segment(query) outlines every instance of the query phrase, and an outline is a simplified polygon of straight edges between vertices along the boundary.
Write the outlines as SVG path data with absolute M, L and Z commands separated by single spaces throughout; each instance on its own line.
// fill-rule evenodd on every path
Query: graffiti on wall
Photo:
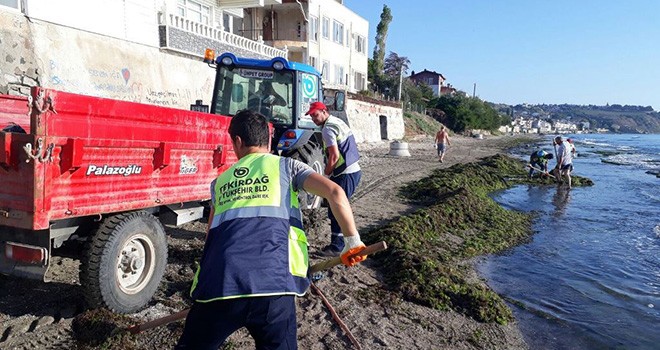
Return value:
M 180 86 L 170 89 L 163 86 L 154 87 L 161 79 L 145 79 L 151 83 L 142 82 L 138 74 L 132 74 L 131 67 L 121 66 L 110 68 L 86 67 L 82 69 L 58 62 L 57 60 L 50 59 L 50 74 L 47 78 L 50 86 L 47 87 L 69 92 L 143 103 L 169 107 L 188 109 L 198 98 L 210 102 L 213 83 L 213 79 L 209 76 L 201 86 Z

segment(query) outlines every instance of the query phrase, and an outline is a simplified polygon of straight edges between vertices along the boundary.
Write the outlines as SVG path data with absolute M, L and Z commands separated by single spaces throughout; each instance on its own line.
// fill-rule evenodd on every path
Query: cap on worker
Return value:
M 305 115 L 309 115 L 313 113 L 318 110 L 327 110 L 327 108 L 325 104 L 321 102 L 318 101 L 316 102 L 311 103 L 309 110 L 307 111 Z

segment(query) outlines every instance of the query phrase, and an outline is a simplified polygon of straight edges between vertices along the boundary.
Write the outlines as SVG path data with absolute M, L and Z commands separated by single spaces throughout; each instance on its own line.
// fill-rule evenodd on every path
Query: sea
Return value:
M 508 302 L 530 349 L 660 349 L 660 178 L 656 176 L 660 171 L 660 134 L 580 134 L 564 136 L 574 140 L 579 155 L 574 159 L 574 174 L 592 179 L 595 186 L 566 188 L 558 185 L 534 186 L 524 185 L 493 193 L 492 197 L 503 206 L 509 209 L 535 213 L 533 237 L 528 242 L 501 254 L 485 257 L 477 265 L 478 270 L 490 286 Z M 514 155 L 526 160 L 535 149 L 543 149 L 554 154 L 552 136 L 537 144 L 515 150 Z M 550 160 L 549 167 L 554 167 L 556 160 Z

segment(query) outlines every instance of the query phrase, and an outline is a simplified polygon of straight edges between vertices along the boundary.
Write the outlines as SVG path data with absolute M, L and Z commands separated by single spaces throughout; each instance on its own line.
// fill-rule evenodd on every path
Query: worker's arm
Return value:
M 353 236 L 358 234 L 349 201 L 343 189 L 335 183 L 317 173 L 313 173 L 307 177 L 303 184 L 303 189 L 308 192 L 322 197 L 326 199 L 342 231 L 345 236 Z
M 338 147 L 337 145 L 334 145 L 327 147 L 327 162 L 326 166 L 324 170 L 324 174 L 328 176 L 331 175 L 336 165 L 339 160 L 340 155 L 339 152 Z

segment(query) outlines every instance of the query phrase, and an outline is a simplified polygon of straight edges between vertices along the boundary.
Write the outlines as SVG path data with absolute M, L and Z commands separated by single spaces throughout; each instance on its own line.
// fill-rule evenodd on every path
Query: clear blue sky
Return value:
M 411 70 L 417 72 L 426 69 L 442 73 L 453 86 L 472 95 L 474 82 L 477 96 L 484 100 L 505 103 L 593 104 L 598 105 L 612 104 L 652 106 L 656 111 L 660 109 L 660 0 L 453 0 L 346 0 L 345 5 L 370 22 L 369 43 L 369 56 L 373 57 L 376 30 L 384 3 L 391 9 L 393 20 L 390 25 L 386 45 L 387 54 L 392 51 L 411 60 Z

